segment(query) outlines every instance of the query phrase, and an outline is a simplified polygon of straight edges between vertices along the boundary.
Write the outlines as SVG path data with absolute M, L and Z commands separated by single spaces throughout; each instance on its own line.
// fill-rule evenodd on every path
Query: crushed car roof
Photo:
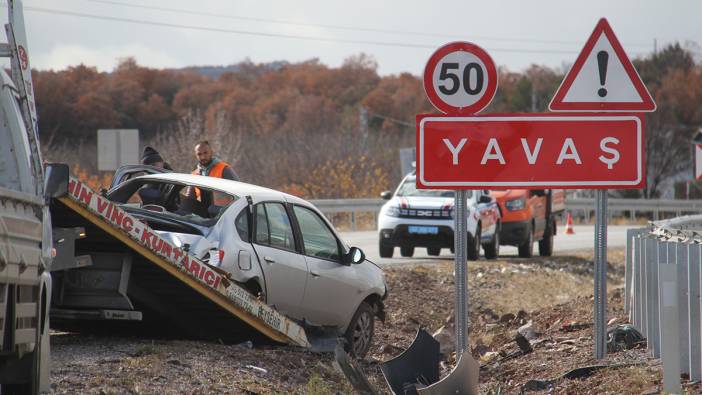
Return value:
M 266 197 L 275 196 L 291 202 L 307 205 L 310 204 L 302 199 L 279 191 L 251 184 L 220 178 L 180 173 L 160 173 L 162 174 L 144 175 L 134 179 L 141 179 L 156 180 L 170 182 L 174 182 L 206 188 L 218 190 L 239 196 L 251 196 L 258 199 Z

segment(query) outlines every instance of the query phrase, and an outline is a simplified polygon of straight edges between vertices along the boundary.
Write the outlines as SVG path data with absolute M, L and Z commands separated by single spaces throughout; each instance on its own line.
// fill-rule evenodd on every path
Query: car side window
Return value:
M 248 236 L 249 227 L 247 215 L 248 208 L 246 208 L 238 215 L 235 221 L 235 226 L 238 233 L 241 239 L 246 242 L 249 242 L 249 234 Z
M 295 242 L 291 223 L 284 206 L 280 203 L 270 202 L 256 205 L 256 242 L 260 244 L 268 245 L 272 247 L 295 251 Z
M 307 208 L 295 205 L 294 212 L 300 227 L 305 253 L 306 255 L 310 256 L 338 261 L 340 260 L 339 245 L 335 236 L 323 220 L 318 214 Z

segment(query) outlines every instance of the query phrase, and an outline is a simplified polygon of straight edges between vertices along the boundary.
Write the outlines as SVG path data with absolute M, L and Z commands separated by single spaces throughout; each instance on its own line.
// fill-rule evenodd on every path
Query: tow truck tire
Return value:
M 467 242 L 467 257 L 469 260 L 476 261 L 479 259 L 480 245 L 481 231 L 480 224 L 477 225 L 475 237 L 468 233 Z
M 386 242 L 385 241 L 384 243 L 382 239 L 379 242 L 379 253 L 380 257 L 385 258 L 392 258 L 394 251 L 394 247 L 393 245 Z
M 359 306 L 350 323 L 344 336 L 346 340 L 346 350 L 355 357 L 361 359 L 365 356 L 369 349 L 371 344 L 374 332 L 374 310 L 368 303 L 364 301 Z
M 412 246 L 403 246 L 400 248 L 401 256 L 404 257 L 412 257 L 414 253 L 414 247 Z
M 519 257 L 525 258 L 529 258 L 533 256 L 533 246 L 534 242 L 533 235 L 533 229 L 530 224 L 527 229 L 527 238 L 523 243 L 518 246 L 518 251 Z
M 427 249 L 428 255 L 432 256 L 436 256 L 440 255 L 441 249 L 442 248 L 434 247 L 427 247 Z
M 499 226 L 497 226 L 492 240 L 491 242 L 484 245 L 483 246 L 484 251 L 486 259 L 496 259 L 499 255 L 500 241 L 499 237 L 500 231 Z
M 545 257 L 552 256 L 553 252 L 554 240 L 553 227 L 551 223 L 546 229 L 544 233 L 543 237 L 539 242 L 539 255 Z

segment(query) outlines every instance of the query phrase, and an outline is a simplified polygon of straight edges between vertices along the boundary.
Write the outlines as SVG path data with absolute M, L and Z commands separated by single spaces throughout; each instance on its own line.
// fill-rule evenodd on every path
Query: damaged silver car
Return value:
M 325 330 L 346 338 L 351 352 L 360 358 L 368 351 L 373 335 L 375 317 L 384 318 L 383 301 L 387 293 L 383 272 L 378 266 L 367 260 L 360 249 L 346 245 L 326 218 L 310 202 L 281 192 L 249 184 L 216 178 L 174 173 L 155 174 L 158 170 L 145 166 L 131 166 L 116 173 L 116 186 L 106 193 L 107 198 L 150 226 L 163 238 L 227 273 L 230 278 L 282 313 L 314 330 Z

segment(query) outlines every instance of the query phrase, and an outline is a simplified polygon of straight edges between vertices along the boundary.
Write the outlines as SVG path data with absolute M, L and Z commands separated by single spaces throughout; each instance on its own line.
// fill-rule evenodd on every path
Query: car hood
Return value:
M 389 204 L 398 206 L 402 208 L 417 209 L 444 209 L 453 208 L 454 204 L 454 198 L 438 197 L 394 197 Z

